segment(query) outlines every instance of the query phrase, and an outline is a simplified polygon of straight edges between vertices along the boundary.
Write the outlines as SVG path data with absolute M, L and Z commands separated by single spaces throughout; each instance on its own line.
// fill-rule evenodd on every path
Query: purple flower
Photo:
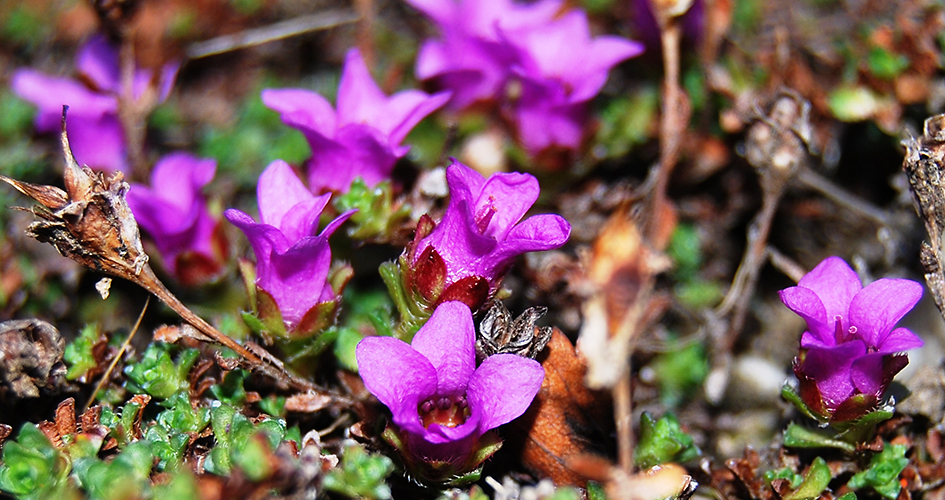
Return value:
M 479 465 L 467 463 L 481 436 L 492 429 L 509 422 L 524 413 L 540 389 L 544 375 L 542 366 L 534 360 L 512 354 L 499 354 L 488 357 L 477 369 L 475 365 L 475 330 L 470 309 L 461 302 L 445 302 L 439 306 L 409 344 L 391 337 L 367 337 L 357 345 L 356 354 L 359 371 L 367 389 L 391 410 L 393 422 L 406 437 L 404 453 L 408 462 L 445 463 L 455 468 L 452 472 L 462 474 Z
M 79 163 L 108 171 L 126 171 L 128 167 L 123 133 L 118 117 L 118 96 L 121 91 L 119 72 L 119 59 L 117 50 L 103 36 L 96 36 L 89 40 L 77 55 L 76 70 L 90 86 L 74 79 L 53 77 L 31 69 L 21 69 L 15 72 L 12 81 L 12 88 L 20 97 L 35 104 L 38 108 L 35 125 L 39 132 L 59 132 L 63 105 L 69 105 L 67 128 L 74 155 Z M 169 93 L 179 65 L 175 63 L 166 65 L 162 70 L 159 83 L 159 100 L 164 100 Z M 135 98 L 141 95 L 154 78 L 151 70 L 137 69 L 134 76 L 133 93 Z
M 562 246 L 570 235 L 570 224 L 559 215 L 550 214 L 536 215 L 520 221 L 537 199 L 540 191 L 537 179 L 531 175 L 522 173 L 496 173 L 487 179 L 467 166 L 455 161 L 446 171 L 451 198 L 442 219 L 430 233 L 418 229 L 419 239 L 410 251 L 411 264 L 415 267 L 415 279 L 426 298 L 435 299 L 426 289 L 425 283 L 432 279 L 440 287 L 436 269 L 441 265 L 428 266 L 428 262 L 443 262 L 445 267 L 442 287 L 445 291 L 438 301 L 461 299 L 473 308 L 478 308 L 486 298 L 485 293 L 493 293 L 516 257 L 524 252 L 550 250 Z M 450 291 L 451 285 L 470 279 L 479 280 L 485 287 L 478 292 L 477 300 L 468 300 Z
M 544 0 L 530 4 L 519 4 L 506 0 L 407 0 L 438 24 L 442 38 L 425 42 L 418 56 L 416 71 L 418 77 L 453 91 L 452 107 L 459 110 L 481 102 L 498 104 L 515 129 L 523 146 L 533 156 L 551 148 L 573 151 L 580 147 L 587 123 L 587 104 L 602 88 L 612 66 L 643 51 L 642 45 L 619 37 L 607 36 L 591 38 L 586 13 L 579 9 L 568 10 L 560 0 Z
M 308 191 L 287 163 L 278 159 L 270 164 L 260 177 L 257 188 L 260 222 L 256 222 L 244 212 L 229 208 L 225 213 L 226 218 L 244 232 L 252 245 L 256 258 L 256 285 L 273 299 L 288 329 L 296 328 L 316 305 L 335 300 L 336 294 L 327 283 L 331 264 L 331 255 L 328 238 L 354 211 L 346 212 L 329 223 L 321 233 L 317 233 L 320 214 L 330 199 L 330 194 L 315 196 Z
M 325 98 L 313 92 L 301 89 L 267 89 L 262 92 L 262 100 L 269 107 L 279 112 L 283 121 L 288 125 L 298 129 L 305 135 L 311 147 L 312 156 L 306 165 L 310 187 L 315 191 L 327 190 L 346 191 L 354 179 L 359 176 L 370 186 L 389 178 L 397 159 L 405 155 L 410 147 L 400 144 L 412 128 L 427 115 L 445 104 L 449 97 L 449 92 L 430 95 L 418 90 L 402 91 L 387 98 L 373 81 L 359 52 L 353 48 L 347 55 L 339 86 L 336 111 Z
M 606 81 L 610 69 L 621 61 L 640 54 L 644 48 L 641 44 L 613 36 L 591 38 L 586 13 L 576 8 L 542 25 L 518 30 L 509 30 L 503 34 L 520 55 L 512 70 L 521 87 L 520 95 L 508 102 L 509 112 L 523 146 L 534 155 L 551 146 L 574 151 L 580 147 L 587 118 L 586 104 L 598 94 Z
M 225 264 L 227 251 L 225 238 L 217 230 L 219 223 L 209 213 L 201 189 L 211 181 L 215 174 L 216 162 L 212 159 L 202 159 L 185 152 L 175 152 L 165 156 L 156 163 L 151 174 L 151 187 L 133 184 L 127 194 L 127 200 L 139 225 L 151 235 L 165 265 L 182 283 L 190 285 L 197 284 L 219 274 Z
M 561 0 L 545 0 L 530 4 L 518 4 L 509 0 L 407 0 L 410 4 L 424 13 L 436 23 L 441 33 L 441 39 L 426 40 L 421 48 L 417 58 L 416 73 L 419 79 L 435 81 L 438 86 L 454 91 L 449 105 L 455 109 L 463 109 L 479 101 L 493 101 L 504 93 L 510 70 L 517 55 L 499 35 L 500 30 L 518 30 L 547 23 L 562 9 Z
M 864 288 L 855 272 L 840 257 L 829 257 L 801 279 L 797 286 L 780 291 L 781 301 L 806 321 L 808 329 L 800 339 L 801 353 L 795 363 L 795 372 L 801 383 L 801 397 L 812 411 L 836 421 L 851 420 L 872 409 L 879 401 L 892 379 L 909 361 L 903 351 L 923 346 L 922 340 L 906 328 L 894 328 L 895 324 L 917 303 L 922 294 L 922 286 L 914 281 L 903 279 L 879 279 Z

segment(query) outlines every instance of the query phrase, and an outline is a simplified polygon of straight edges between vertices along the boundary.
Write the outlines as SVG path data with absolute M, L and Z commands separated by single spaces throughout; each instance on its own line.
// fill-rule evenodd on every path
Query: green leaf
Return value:
M 795 491 L 784 497 L 784 500 L 802 500 L 818 498 L 827 487 L 832 478 L 832 474 L 827 464 L 819 455 L 813 462 L 799 487 Z
M 26 423 L 21 429 L 15 441 L 5 442 L 3 448 L 3 463 L 0 467 L 0 489 L 24 499 L 34 499 L 46 498 L 47 494 L 54 490 L 58 481 L 57 464 L 60 454 L 42 432 L 34 424 Z
M 326 490 L 336 492 L 352 498 L 365 498 L 379 500 L 391 498 L 391 491 L 385 480 L 388 475 L 393 471 L 393 462 L 385 456 L 369 454 L 359 445 L 354 444 L 346 447 L 342 456 L 341 463 L 333 469 L 324 477 L 323 486 Z
M 162 342 L 154 342 L 148 346 L 138 363 L 127 365 L 124 371 L 128 378 L 125 386 L 130 390 L 137 393 L 146 393 L 158 399 L 167 399 L 179 390 L 189 388 L 189 383 L 187 375 L 200 354 L 197 349 L 185 349 L 179 353 L 176 364 L 171 358 L 170 353 L 172 346 Z
M 819 448 L 826 447 L 837 448 L 851 453 L 855 451 L 856 447 L 852 444 L 835 438 L 835 432 L 830 430 L 818 429 L 811 429 L 792 423 L 791 423 L 785 431 L 783 441 L 784 446 L 796 448 Z
M 667 462 L 685 462 L 699 456 L 701 452 L 695 445 L 692 437 L 685 433 L 674 416 L 668 413 L 658 420 L 654 420 L 648 412 L 644 412 L 641 416 L 639 441 L 634 456 L 635 463 L 638 467 L 647 468 Z
M 75 380 L 85 375 L 90 369 L 95 368 L 97 364 L 93 351 L 94 346 L 104 339 L 96 323 L 92 323 L 86 325 L 80 332 L 79 336 L 77 337 L 65 347 L 63 358 L 69 366 L 66 376 L 67 380 Z
M 898 497 L 901 486 L 898 479 L 900 474 L 909 463 L 909 459 L 904 457 L 909 447 L 905 445 L 892 445 L 886 442 L 882 451 L 871 458 L 869 468 L 854 475 L 848 483 L 849 487 L 855 490 L 870 487 L 885 497 L 893 500 Z

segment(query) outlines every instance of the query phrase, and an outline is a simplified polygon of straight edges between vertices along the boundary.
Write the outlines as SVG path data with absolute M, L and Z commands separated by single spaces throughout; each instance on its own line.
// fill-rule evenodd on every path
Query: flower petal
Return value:
M 863 288 L 858 276 L 843 259 L 833 256 L 825 259 L 799 281 L 798 286 L 812 290 L 819 298 L 825 310 L 825 321 L 832 332 L 836 316 L 841 316 L 844 320 L 844 326 L 848 326 L 850 304 L 856 294 Z
M 425 117 L 441 107 L 450 99 L 451 92 L 445 91 L 432 95 L 416 90 L 406 90 L 393 95 L 378 118 L 377 128 L 388 137 L 391 147 L 398 146 L 412 129 Z
M 878 398 L 886 388 L 883 385 L 883 359 L 884 355 L 879 353 L 871 353 L 860 357 L 854 360 L 851 366 L 850 373 L 851 380 L 858 391 L 865 394 L 874 395 Z
M 370 124 L 378 120 L 378 111 L 384 109 L 387 104 L 387 97 L 380 89 L 374 81 L 358 49 L 351 49 L 347 54 L 338 89 L 337 107 L 338 127 L 348 124 Z
M 794 286 L 779 291 L 779 297 L 786 306 L 804 319 L 807 323 L 809 332 L 824 345 L 831 346 L 836 344 L 834 332 L 834 321 L 828 321 L 826 310 L 820 297 L 811 289 L 799 286 Z
M 467 396 L 471 412 L 480 413 L 478 433 L 482 434 L 489 430 L 509 422 L 523 414 L 532 402 L 541 387 L 545 371 L 537 361 L 512 354 L 498 354 L 486 358 L 470 379 Z
M 115 115 L 107 114 L 97 118 L 69 115 L 67 119 L 67 131 L 69 135 L 70 145 L 76 160 L 80 165 L 84 165 L 109 172 L 119 171 L 126 172 L 128 165 L 126 155 L 126 148 L 122 128 Z
M 76 56 L 76 68 L 96 86 L 100 91 L 117 93 L 120 89 L 119 66 L 119 57 L 118 50 L 103 35 L 96 35 L 89 39 Z
M 803 373 L 815 381 L 828 408 L 834 409 L 852 394 L 854 387 L 851 377 L 851 365 L 853 361 L 866 353 L 866 347 L 860 340 L 855 340 L 832 347 L 823 349 L 817 348 L 811 348 L 807 350 L 801 369 Z
M 500 241 L 505 238 L 513 228 L 536 201 L 540 192 L 538 181 L 534 176 L 522 173 L 496 173 L 487 179 L 472 208 L 474 217 L 478 218 L 481 211 L 490 210 L 495 210 L 488 225 L 481 234 Z
M 326 136 L 333 136 L 337 127 L 336 113 L 329 102 L 323 97 L 316 93 L 308 90 L 292 88 L 288 89 L 264 89 L 261 93 L 262 100 L 265 105 L 281 114 L 281 118 L 287 125 L 298 128 L 306 127 Z
M 891 332 L 882 340 L 878 346 L 878 353 L 883 354 L 892 354 L 922 347 L 925 343 L 920 338 L 909 329 L 900 327 L 895 329 Z
M 850 322 L 858 328 L 857 336 L 865 341 L 871 347 L 879 348 L 881 343 L 896 324 L 908 311 L 912 309 L 921 297 L 923 290 L 921 285 L 915 281 L 904 279 L 894 279 L 885 278 L 876 281 L 859 291 L 852 299 L 850 306 Z
M 318 224 L 319 217 L 331 195 L 317 197 L 313 196 L 296 175 L 292 167 L 282 160 L 274 160 L 260 176 L 257 187 L 257 196 L 261 222 L 281 229 L 288 241 L 295 241 L 308 236 L 313 236 Z
M 177 151 L 168 154 L 159 159 L 152 170 L 151 179 L 151 186 L 159 197 L 170 202 L 183 211 L 190 211 L 195 199 L 199 197 L 200 190 L 212 180 L 215 174 L 216 166 L 216 160 L 208 158 L 200 158 L 187 152 Z
M 366 388 L 391 410 L 394 422 L 403 429 L 409 432 L 422 435 L 425 430 L 420 422 L 418 407 L 421 401 L 434 395 L 437 383 L 436 370 L 426 357 L 401 340 L 388 337 L 368 337 L 359 342 L 356 348 L 356 356 L 359 372 Z
M 441 396 L 451 396 L 464 394 L 470 379 L 475 370 L 475 328 L 470 308 L 461 302 L 453 301 L 440 304 L 414 337 L 411 346 L 428 359 L 436 369 L 438 382 L 437 394 Z
M 51 77 L 43 73 L 28 69 L 21 69 L 14 73 L 10 86 L 18 96 L 38 106 L 38 113 L 36 117 L 36 128 L 41 132 L 57 132 L 61 127 L 62 105 L 69 105 L 69 120 L 81 118 L 98 120 L 104 115 L 117 113 L 117 100 L 113 97 L 92 92 L 74 79 Z

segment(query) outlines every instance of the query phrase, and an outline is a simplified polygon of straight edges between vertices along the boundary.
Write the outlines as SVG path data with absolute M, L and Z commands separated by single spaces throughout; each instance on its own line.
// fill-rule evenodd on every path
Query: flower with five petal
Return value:
M 409 4 L 421 11 L 436 23 L 442 38 L 426 40 L 419 51 L 416 66 L 417 78 L 434 81 L 439 86 L 453 91 L 449 106 L 454 109 L 464 109 L 475 103 L 494 100 L 504 92 L 509 73 L 517 55 L 498 34 L 503 30 L 517 30 L 540 25 L 549 21 L 562 9 L 561 0 L 545 0 L 529 4 L 522 4 L 507 0 L 408 0 Z
M 525 412 L 541 387 L 545 372 L 537 361 L 513 354 L 497 354 L 487 358 L 476 368 L 475 329 L 471 312 L 465 304 L 458 302 L 441 303 L 409 344 L 391 337 L 366 337 L 355 348 L 358 368 L 366 388 L 391 410 L 394 427 L 384 434 L 399 449 L 412 472 L 434 482 L 473 471 L 499 447 L 494 439 L 482 439 L 489 431 L 518 417 Z
M 138 224 L 150 234 L 169 272 L 185 285 L 196 285 L 216 276 L 223 270 L 227 257 L 227 244 L 219 223 L 208 211 L 206 201 L 200 190 L 215 177 L 216 160 L 199 158 L 185 152 L 175 152 L 165 156 L 156 163 L 151 174 L 151 187 L 133 183 L 127 194 L 127 200 Z
M 565 219 L 555 214 L 537 215 L 521 220 L 538 198 L 540 189 L 534 176 L 522 173 L 495 173 L 487 179 L 472 169 L 455 161 L 446 171 L 451 199 L 442 220 L 434 226 L 428 215 L 421 219 L 415 240 L 408 249 L 407 264 L 411 271 L 407 273 L 406 287 L 415 289 L 430 303 L 460 300 L 477 310 L 497 288 L 515 258 L 526 252 L 549 250 L 562 246 L 569 238 L 571 227 Z
M 305 187 L 288 164 L 281 160 L 276 160 L 269 165 L 260 177 L 257 188 L 260 222 L 256 222 L 248 215 L 236 209 L 228 209 L 224 216 L 247 235 L 256 257 L 256 269 L 257 301 L 273 301 L 288 331 L 308 332 L 312 322 L 324 323 L 324 316 L 335 311 L 333 306 L 327 311 L 318 306 L 337 303 L 338 292 L 329 284 L 331 255 L 328 238 L 354 211 L 346 212 L 329 223 L 321 232 L 317 233 L 320 215 L 331 195 L 314 196 Z M 268 305 L 260 308 L 260 314 L 266 314 L 269 309 Z
M 644 50 L 641 44 L 616 36 L 591 37 L 586 13 L 579 9 L 574 9 L 546 23 L 526 29 L 510 30 L 503 34 L 520 54 L 512 68 L 513 77 L 512 82 L 520 86 L 520 90 L 506 105 L 506 110 L 522 144 L 532 156 L 551 147 L 568 150 L 577 150 L 581 145 L 587 117 L 587 103 L 600 92 L 612 67 L 624 60 L 638 55 Z
M 908 357 L 902 352 L 923 346 L 922 340 L 907 328 L 894 328 L 896 324 L 921 298 L 922 286 L 917 282 L 905 279 L 880 279 L 863 288 L 856 273 L 840 257 L 829 257 L 804 276 L 797 285 L 780 291 L 782 302 L 807 321 L 808 330 L 801 336 L 799 357 L 795 360 L 794 371 L 800 382 L 800 396 L 809 409 L 824 418 L 834 421 L 852 420 L 875 408 L 892 379 L 908 362 Z
M 118 50 L 102 36 L 96 36 L 89 40 L 78 53 L 76 61 L 76 70 L 90 86 L 74 79 L 53 77 L 28 68 L 16 71 L 11 82 L 13 90 L 22 98 L 35 104 L 38 108 L 35 125 L 39 132 L 59 132 L 63 105 L 69 105 L 67 129 L 75 158 L 81 164 L 107 171 L 126 171 L 128 167 L 125 140 L 118 116 L 118 97 L 121 91 Z M 169 63 L 162 68 L 158 83 L 159 100 L 163 101 L 169 93 L 178 69 L 178 63 Z M 133 85 L 133 97 L 138 98 L 152 83 L 154 75 L 151 70 L 139 69 L 134 72 Z
M 430 95 L 418 90 L 402 91 L 387 98 L 374 82 L 359 52 L 353 48 L 347 55 L 339 86 L 336 111 L 325 98 L 311 91 L 300 89 L 267 89 L 262 92 L 262 99 L 265 105 L 279 112 L 284 123 L 301 131 L 311 146 L 312 156 L 307 163 L 307 173 L 311 189 L 317 192 L 325 190 L 346 191 L 356 177 L 361 177 L 370 187 L 389 177 L 397 159 L 404 156 L 410 148 L 401 144 L 411 129 L 427 115 L 444 105 L 449 98 L 448 91 Z

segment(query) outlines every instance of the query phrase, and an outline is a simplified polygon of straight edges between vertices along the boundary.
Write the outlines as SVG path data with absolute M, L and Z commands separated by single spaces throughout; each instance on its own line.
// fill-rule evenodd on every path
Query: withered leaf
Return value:
M 594 430 L 600 431 L 601 422 L 608 422 L 610 410 L 608 393 L 588 390 L 582 381 L 586 370 L 585 362 L 575 351 L 569 339 L 559 329 L 555 329 L 543 355 L 538 357 L 545 370 L 545 377 L 536 399 L 522 417 L 512 423 L 510 446 L 521 446 L 523 465 L 540 477 L 548 477 L 558 484 L 584 485 L 587 478 L 572 467 L 568 462 L 582 456 L 600 451 L 594 444 Z

